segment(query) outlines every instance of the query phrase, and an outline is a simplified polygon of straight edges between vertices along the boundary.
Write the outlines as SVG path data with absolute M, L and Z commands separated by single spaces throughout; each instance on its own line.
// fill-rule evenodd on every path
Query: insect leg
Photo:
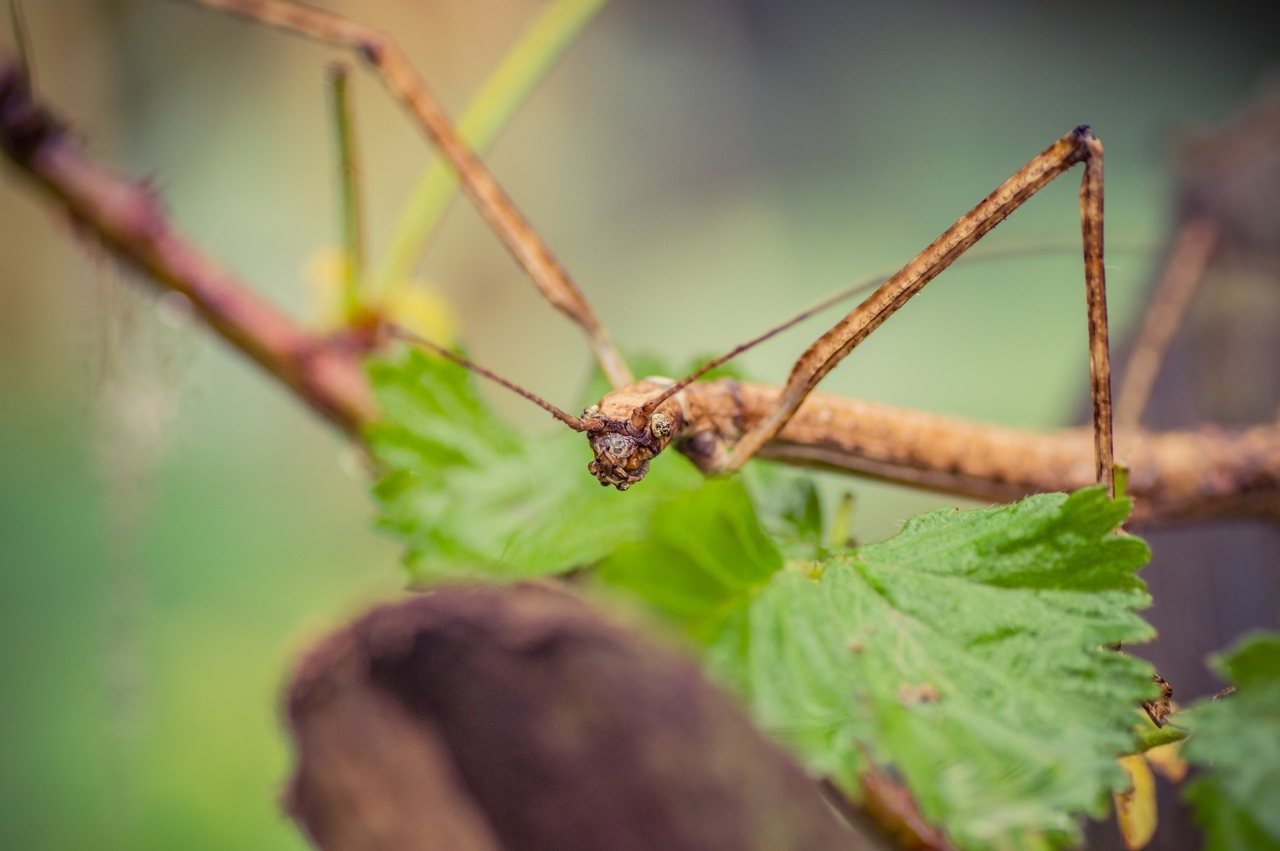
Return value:
M 237 14 L 293 33 L 352 48 L 370 64 L 456 172 L 463 187 L 489 225 L 552 306 L 580 326 L 603 371 L 615 388 L 631 384 L 634 377 L 582 293 L 480 160 L 457 134 L 452 123 L 397 44 L 383 32 L 328 11 L 284 0 L 190 0 L 200 5 Z
M 812 345 L 796 360 L 774 411 L 739 439 L 717 472 L 734 472 L 777 436 L 819 381 L 865 338 L 957 258 L 1046 184 L 1079 162 L 1086 164 L 1080 194 L 1088 317 L 1097 479 L 1111 487 L 1113 466 L 1110 382 L 1103 259 L 1103 201 L 1102 145 L 1084 125 L 1067 134 L 1029 162 L 956 223 Z

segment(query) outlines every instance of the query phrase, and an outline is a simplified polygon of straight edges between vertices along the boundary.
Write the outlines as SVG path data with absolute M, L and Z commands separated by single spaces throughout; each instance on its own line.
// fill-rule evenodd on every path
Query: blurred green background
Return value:
M 303 845 L 275 804 L 289 765 L 276 707 L 288 666 L 311 637 L 403 585 L 395 548 L 374 532 L 359 465 L 339 437 L 269 380 L 112 264 L 7 166 L 0 181 L 0 823 L 5 848 L 295 848 Z M 728 348 L 842 284 L 895 269 L 1040 149 L 1079 123 L 1091 123 L 1107 150 L 1108 270 L 1116 332 L 1130 326 L 1169 221 L 1168 164 L 1187 129 L 1229 119 L 1277 67 L 1274 32 L 1236 7 L 1162 3 L 818 2 L 614 0 L 512 125 L 490 158 L 499 176 L 577 279 L 623 348 L 677 360 Z M 42 95 L 61 110 L 94 155 L 154 184 L 191 237 L 300 317 L 315 311 L 306 268 L 335 239 L 338 221 L 322 72 L 333 51 L 210 13 L 159 0 L 27 0 Z M 991 245 L 1044 245 L 1043 256 L 957 266 L 870 340 L 823 385 L 832 391 L 1026 426 L 1061 424 L 1073 418 L 1088 381 L 1075 183 L 1058 182 L 993 234 Z M 423 267 L 423 278 L 449 295 L 474 358 L 567 408 L 577 404 L 589 371 L 586 349 L 568 324 L 545 307 L 468 207 L 457 204 Z M 394 33 L 455 115 L 540 6 L 533 0 L 326 3 Z M 369 77 L 354 86 L 374 251 L 428 156 L 423 142 Z M 857 534 L 866 540 L 890 535 L 903 518 L 946 500 L 864 482 L 829 482 L 858 494 Z M 777 383 L 805 344 L 835 318 L 827 315 L 742 358 L 748 375 Z M 490 393 L 502 412 L 543 432 L 555 424 L 519 399 Z

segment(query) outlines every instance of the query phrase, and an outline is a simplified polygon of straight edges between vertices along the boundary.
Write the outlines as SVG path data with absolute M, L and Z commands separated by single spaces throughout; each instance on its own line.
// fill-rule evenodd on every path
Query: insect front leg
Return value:
M 795 363 L 773 411 L 743 435 L 715 472 L 733 473 L 776 437 L 820 380 L 874 330 L 977 241 L 1053 179 L 1081 161 L 1086 165 L 1080 192 L 1088 323 L 1097 480 L 1112 487 L 1113 465 L 1110 380 L 1103 253 L 1103 198 L 1102 145 L 1085 125 L 1064 136 L 1024 166 L 807 349 Z

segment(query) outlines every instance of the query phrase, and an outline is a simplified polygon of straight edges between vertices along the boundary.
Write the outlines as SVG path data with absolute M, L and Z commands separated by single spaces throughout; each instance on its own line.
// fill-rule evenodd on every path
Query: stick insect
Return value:
M 468 148 L 400 48 L 386 34 L 336 14 L 282 0 L 194 0 L 201 5 L 238 14 L 297 34 L 353 49 L 368 62 L 454 170 L 482 217 L 550 304 L 578 326 L 614 390 L 576 417 L 452 352 L 394 326 L 384 327 L 385 335 L 429 349 L 532 400 L 569 427 L 588 436 L 594 457 L 588 468 L 601 484 L 624 490 L 643 479 L 654 457 L 673 444 L 708 475 L 731 475 L 756 455 L 834 468 L 858 448 L 845 439 L 840 425 L 856 414 L 843 399 L 813 392 L 820 381 L 870 333 L 1036 192 L 1077 164 L 1083 164 L 1080 198 L 1089 344 L 1096 480 L 1112 488 L 1114 465 L 1103 242 L 1103 147 L 1087 126 L 1076 127 L 1035 156 L 805 350 L 781 389 L 727 380 L 698 381 L 706 372 L 827 306 L 810 310 L 715 359 L 679 380 L 648 378 L 637 381 L 581 291 L 477 156 Z

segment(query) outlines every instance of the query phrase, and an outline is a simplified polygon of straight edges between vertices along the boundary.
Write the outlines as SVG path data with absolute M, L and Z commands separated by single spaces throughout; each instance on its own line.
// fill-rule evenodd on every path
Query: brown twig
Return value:
M 373 415 L 372 402 L 360 363 L 361 347 L 338 344 L 308 333 L 213 260 L 199 251 L 168 221 L 155 191 L 92 163 L 55 118 L 34 100 L 19 65 L 0 57 L 0 144 L 8 158 L 47 191 L 73 220 L 102 242 L 113 254 L 138 269 L 163 288 L 183 294 L 214 331 L 292 389 L 313 408 L 354 436 Z
M 863 752 L 867 767 L 859 778 L 861 800 L 856 803 L 828 777 L 819 780 L 819 787 L 829 804 L 851 825 L 873 827 L 894 843 L 895 847 L 904 851 L 949 851 L 952 847 L 941 833 L 923 818 L 909 792 L 874 764 L 865 754 L 865 749 L 858 747 Z
M 376 414 L 359 360 L 369 343 L 328 339 L 307 332 L 196 248 L 167 220 L 154 192 L 89 161 L 56 120 L 33 100 L 17 65 L 0 57 L 0 146 L 9 159 L 117 257 L 145 273 L 161 288 L 185 294 L 212 329 L 289 387 L 315 410 L 355 437 Z M 1084 430 L 1039 434 L 958 420 L 866 402 L 831 397 L 823 402 L 827 417 L 841 417 L 845 439 L 838 444 L 806 434 L 830 434 L 830 422 L 808 422 L 805 406 L 761 455 L 789 463 L 845 470 L 918 487 L 997 500 L 1013 499 L 1031 492 L 1073 489 L 1091 481 L 1093 464 L 1089 433 Z M 1209 428 L 1191 432 L 1148 433 L 1132 459 L 1129 492 L 1137 501 L 1135 521 L 1150 525 L 1226 516 L 1262 516 L 1280 520 L 1280 423 L 1231 433 Z M 743 384 L 736 404 L 765 411 L 776 402 L 777 388 Z M 704 394 L 719 385 L 710 381 Z

